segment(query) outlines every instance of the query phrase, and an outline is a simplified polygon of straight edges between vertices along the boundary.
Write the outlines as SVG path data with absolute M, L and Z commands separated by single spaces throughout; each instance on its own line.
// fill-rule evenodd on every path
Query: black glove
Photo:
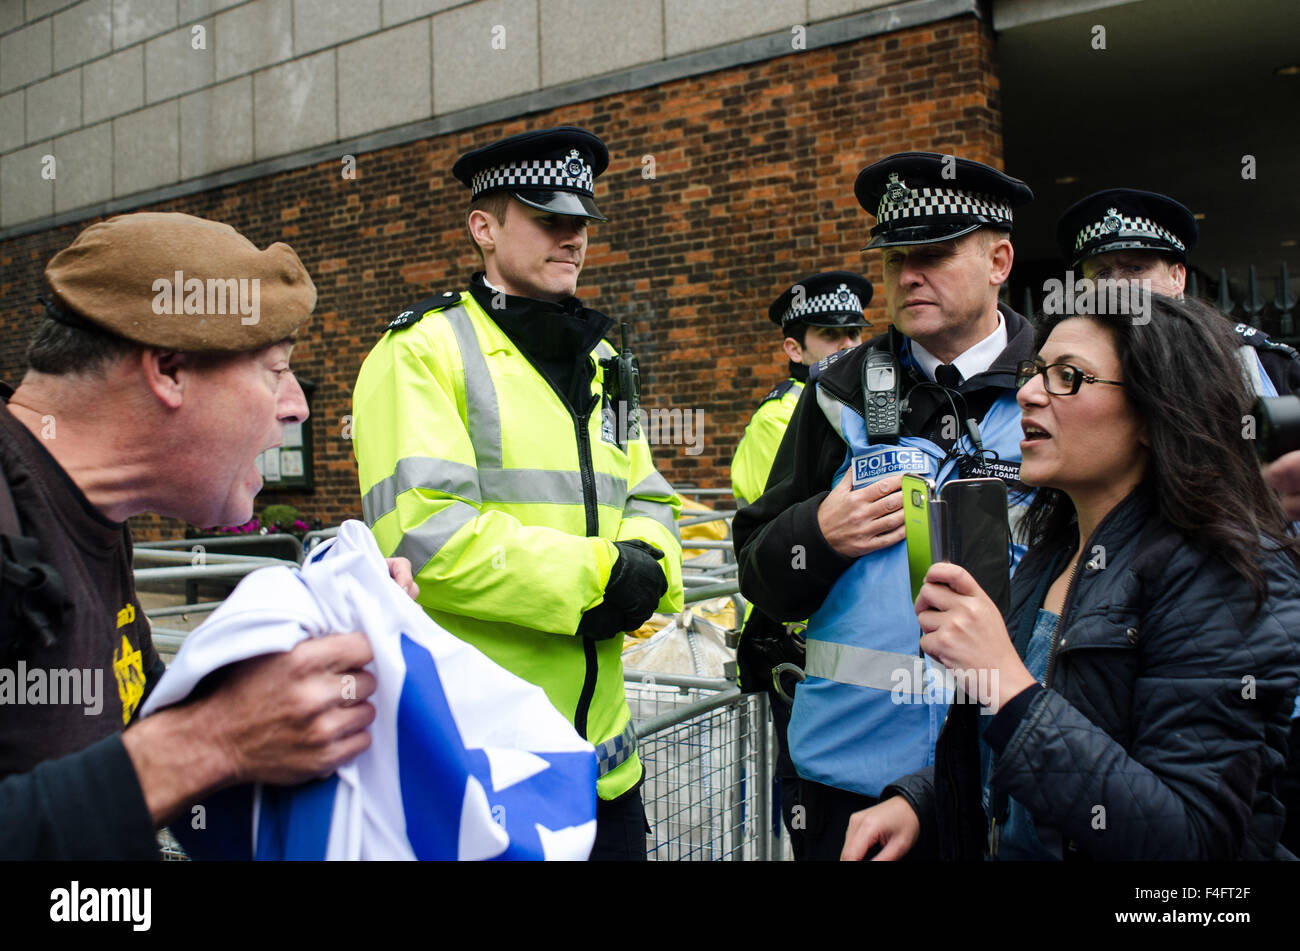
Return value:
M 605 589 L 604 601 L 584 613 L 576 634 L 594 640 L 604 640 L 623 632 L 636 630 L 649 618 L 668 587 L 666 575 L 657 562 L 664 557 L 664 552 L 642 540 L 617 541 L 618 556 Z

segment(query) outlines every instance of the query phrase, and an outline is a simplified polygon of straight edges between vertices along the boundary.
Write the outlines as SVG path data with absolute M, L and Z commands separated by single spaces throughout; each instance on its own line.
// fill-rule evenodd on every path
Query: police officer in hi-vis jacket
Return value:
M 618 403 L 636 406 L 636 378 L 604 339 L 614 322 L 574 297 L 587 248 L 589 221 L 605 221 L 594 201 L 593 181 L 608 165 L 607 147 L 591 132 L 568 126 L 516 135 L 462 155 L 451 171 L 472 192 L 466 227 L 484 263 L 464 291 L 433 296 L 401 312 L 365 361 L 354 389 L 354 439 L 365 517 L 384 551 L 409 557 L 420 588 L 419 601 L 434 620 L 515 674 L 543 688 L 552 702 L 598 750 L 597 836 L 592 859 L 645 859 L 645 814 L 639 791 L 642 775 L 622 679 L 623 632 L 637 629 L 655 610 L 674 612 L 682 608 L 681 549 L 674 521 L 680 502 L 654 465 L 634 412 L 618 412 Z

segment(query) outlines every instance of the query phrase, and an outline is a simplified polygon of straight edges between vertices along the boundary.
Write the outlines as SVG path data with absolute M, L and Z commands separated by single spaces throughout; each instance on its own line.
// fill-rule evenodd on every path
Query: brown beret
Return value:
M 47 264 L 45 275 L 56 301 L 50 316 L 74 323 L 78 317 L 127 339 L 150 346 L 183 351 L 252 351 L 291 336 L 308 320 L 316 302 L 316 288 L 298 256 L 289 245 L 277 241 L 263 251 L 226 224 L 177 213 L 136 213 L 114 217 L 86 228 Z

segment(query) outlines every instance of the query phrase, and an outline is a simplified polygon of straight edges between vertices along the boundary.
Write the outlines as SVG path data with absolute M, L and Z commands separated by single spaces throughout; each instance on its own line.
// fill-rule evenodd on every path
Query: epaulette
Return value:
M 433 297 L 428 298 L 403 311 L 387 325 L 386 330 L 401 330 L 418 323 L 427 313 L 446 308 L 458 300 L 460 296 L 459 292 L 453 291 L 447 291 Z
M 809 382 L 815 381 L 819 375 L 841 358 L 853 351 L 850 350 L 839 350 L 825 357 L 809 368 Z
M 1284 354 L 1290 359 L 1300 359 L 1300 353 L 1294 348 L 1282 342 L 1272 340 L 1265 332 L 1245 323 L 1236 323 L 1233 329 L 1243 343 L 1256 349 Z
M 788 378 L 778 384 L 762 398 L 759 404 L 760 407 L 768 402 L 781 399 L 797 385 L 798 381 Z

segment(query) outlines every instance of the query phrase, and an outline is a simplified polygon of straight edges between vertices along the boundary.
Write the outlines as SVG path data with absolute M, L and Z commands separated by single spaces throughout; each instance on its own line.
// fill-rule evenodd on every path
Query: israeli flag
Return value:
M 318 859 L 587 859 L 594 841 L 597 767 L 595 753 L 537 687 L 518 678 L 435 624 L 389 577 L 386 563 L 367 527 L 348 520 L 331 541 L 317 549 L 299 572 L 286 567 L 265 568 L 247 576 L 218 610 L 190 636 L 144 706 L 143 716 L 185 699 L 204 676 L 230 664 L 267 653 L 290 650 L 305 637 L 364 630 L 375 654 L 369 669 L 377 679 L 370 747 L 327 779 L 294 787 L 248 786 L 222 791 L 178 819 L 171 829 L 190 854 L 199 858 Z

